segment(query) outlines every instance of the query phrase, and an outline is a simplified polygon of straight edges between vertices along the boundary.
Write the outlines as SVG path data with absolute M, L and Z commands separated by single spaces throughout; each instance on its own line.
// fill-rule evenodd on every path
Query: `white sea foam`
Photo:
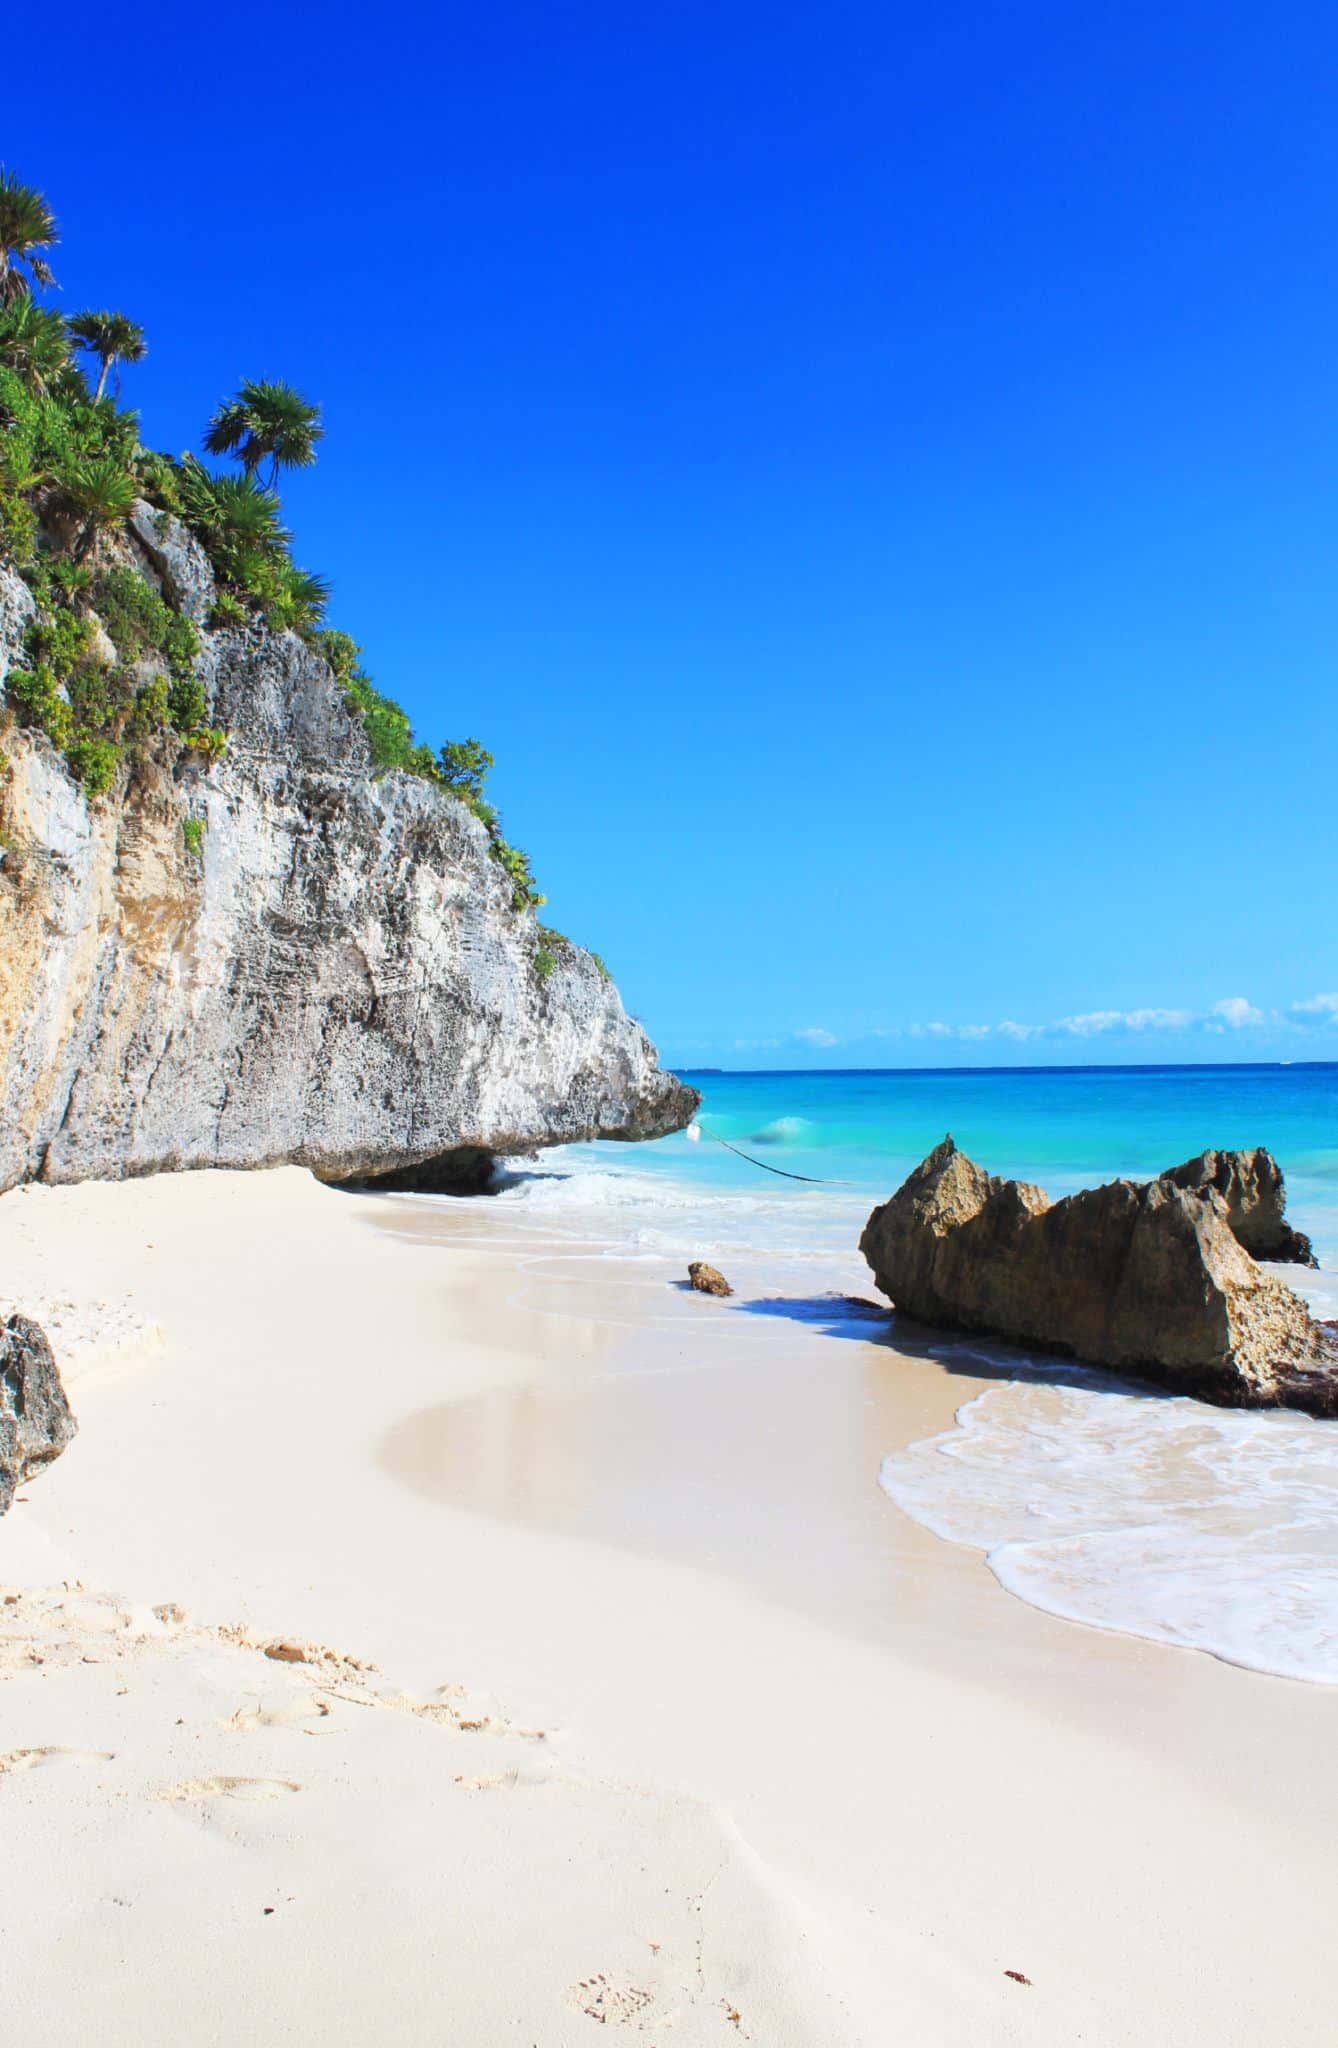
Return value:
M 668 1174 L 598 1166 L 557 1150 L 529 1166 L 504 1174 L 496 1199 L 510 1207 L 517 1221 L 527 1220 L 559 1234 L 595 1237 L 615 1256 L 629 1251 L 655 1251 L 673 1260 L 728 1252 L 806 1258 L 822 1268 L 836 1261 L 848 1266 L 869 1206 L 868 1197 L 836 1190 L 808 1189 L 758 1173 L 751 1193 L 676 1179 Z
M 945 1539 L 981 1549 L 1000 1584 L 1020 1598 L 1060 1616 L 1210 1653 L 1231 1663 L 1292 1678 L 1338 1684 L 1338 1427 L 1290 1412 L 1248 1413 L 1139 1392 L 1105 1376 L 1061 1368 L 991 1389 L 960 1409 L 955 1429 L 885 1458 L 879 1478 L 885 1490 L 907 1513 Z

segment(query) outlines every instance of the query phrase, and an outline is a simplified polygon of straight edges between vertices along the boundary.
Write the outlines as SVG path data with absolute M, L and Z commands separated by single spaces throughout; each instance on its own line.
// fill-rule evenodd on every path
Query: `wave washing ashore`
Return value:
M 513 1176 L 502 1198 L 521 1219 L 605 1242 L 613 1255 L 671 1260 L 720 1255 L 746 1285 L 812 1299 L 850 1286 L 853 1247 L 873 1201 L 884 1199 L 947 1129 L 992 1172 L 1037 1181 L 1055 1196 L 1122 1175 L 1143 1179 L 1207 1147 L 1268 1146 L 1286 1173 L 1289 1220 L 1313 1238 L 1320 1270 L 1278 1269 L 1320 1317 L 1338 1317 L 1338 1066 L 690 1075 L 705 1095 L 698 1130 L 628 1153 L 609 1145 L 573 1147 Z M 1005 1378 L 960 1409 L 954 1429 L 884 1458 L 880 1483 L 895 1504 L 944 1539 L 981 1549 L 1001 1586 L 1043 1610 L 1289 1677 L 1338 1684 L 1338 1430 L 1293 1413 L 1248 1414 L 1158 1395 L 1080 1366 L 950 1339 L 932 1348 L 959 1368 Z M 769 1166 L 825 1184 L 781 1178 L 711 1141 L 721 1137 Z

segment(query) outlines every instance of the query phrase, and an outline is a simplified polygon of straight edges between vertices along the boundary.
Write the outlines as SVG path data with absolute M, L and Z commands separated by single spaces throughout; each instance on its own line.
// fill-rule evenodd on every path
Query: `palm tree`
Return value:
M 9 302 L 36 284 L 51 288 L 56 281 L 39 251 L 52 247 L 60 238 L 56 220 L 42 193 L 21 183 L 14 174 L 0 167 L 0 302 Z
M 280 569 L 278 580 L 278 593 L 267 609 L 270 622 L 303 633 L 312 632 L 321 624 L 330 601 L 331 587 L 327 578 L 289 564 Z
M 280 381 L 250 380 L 243 383 L 236 397 L 224 403 L 210 421 L 204 436 L 204 448 L 214 454 L 236 454 L 248 478 L 254 477 L 262 461 L 270 462 L 269 487 L 274 489 L 281 469 L 309 467 L 316 461 L 316 444 L 324 435 L 320 407 L 306 400 L 294 387 Z
M 38 306 L 26 288 L 6 303 L 0 300 L 0 364 L 16 373 L 37 397 L 45 397 L 69 362 L 69 343 L 64 322 L 58 314 Z
M 82 560 L 103 530 L 117 526 L 128 516 L 138 495 L 137 481 L 126 470 L 123 462 L 114 455 L 103 455 L 73 465 L 61 482 L 61 494 L 85 522 L 77 547 L 78 558 Z
M 275 494 L 249 476 L 213 475 L 191 456 L 181 462 L 177 480 L 179 493 L 186 516 L 207 544 L 252 548 L 270 554 L 281 554 L 290 537 L 281 522 L 279 502 Z
M 87 311 L 71 318 L 67 323 L 69 334 L 99 360 L 100 368 L 94 399 L 95 403 L 101 399 L 111 366 L 119 362 L 135 363 L 142 360 L 147 351 L 143 328 L 118 311 Z
M 182 511 L 207 550 L 222 579 L 253 597 L 277 594 L 278 580 L 291 536 L 282 525 L 278 496 L 248 475 L 212 474 L 190 456 L 184 458 L 176 474 L 176 485 Z

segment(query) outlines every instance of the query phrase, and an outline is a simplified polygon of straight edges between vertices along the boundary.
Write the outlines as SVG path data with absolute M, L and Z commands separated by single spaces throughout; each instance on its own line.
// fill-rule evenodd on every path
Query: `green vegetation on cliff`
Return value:
M 296 631 L 324 656 L 366 730 L 375 767 L 420 775 L 457 797 L 482 821 L 518 908 L 543 904 L 527 856 L 509 844 L 482 790 L 493 758 L 476 739 L 448 742 L 435 752 L 417 739 L 404 709 L 375 688 L 352 636 L 324 624 L 331 592 L 326 580 L 294 563 L 277 487 L 282 472 L 312 466 L 324 429 L 319 407 L 281 380 L 248 380 L 214 412 L 201 438 L 205 453 L 236 460 L 238 470 L 212 471 L 193 454 L 165 455 L 142 445 L 137 413 L 120 407 L 120 366 L 138 364 L 147 352 L 142 328 L 121 311 L 86 311 L 65 320 L 34 295 L 55 285 L 45 254 L 60 240 L 57 222 L 43 195 L 0 169 L 0 555 L 12 561 L 36 601 L 22 664 L 11 670 L 4 693 L 8 718 L 42 730 L 59 747 L 92 801 L 111 791 L 128 756 L 171 763 L 191 752 L 210 759 L 226 747 L 225 734 L 205 724 L 207 699 L 197 673 L 201 639 L 191 619 L 143 577 L 129 522 L 150 512 L 180 521 L 204 547 L 216 584 L 207 630 Z M 81 349 L 97 372 L 92 385 L 76 357 Z

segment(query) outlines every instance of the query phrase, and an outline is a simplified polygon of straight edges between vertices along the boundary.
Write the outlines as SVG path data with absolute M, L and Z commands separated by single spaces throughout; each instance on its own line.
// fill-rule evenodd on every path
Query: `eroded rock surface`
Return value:
M 24 635 L 37 610 L 32 595 L 20 577 L 0 560 L 0 687 L 4 683 L 23 644 Z
M 534 912 L 520 910 L 480 822 L 440 788 L 404 773 L 373 774 L 365 732 L 324 661 L 296 635 L 253 630 L 205 636 L 201 668 L 211 720 L 228 731 L 228 754 L 209 768 L 188 755 L 173 771 L 142 763 L 105 799 L 90 806 L 46 738 L 17 728 L 5 734 L 0 799 L 0 1189 L 31 1177 L 61 1182 L 195 1167 L 306 1164 L 328 1178 L 389 1174 L 590 1137 L 650 1138 L 688 1123 L 699 1096 L 658 1067 L 653 1046 L 592 954 L 549 937 L 543 973 Z M 155 518 L 152 541 L 165 583 L 189 603 L 194 543 Z M 28 615 L 23 586 L 0 567 L 0 674 L 16 650 Z
M 1227 1201 L 1214 1185 L 1198 1194 L 1165 1178 L 1146 1184 L 1119 1181 L 1051 1203 L 1039 1187 L 989 1176 L 948 1138 L 917 1167 L 897 1193 L 870 1216 L 860 1243 L 878 1285 L 900 1312 L 925 1322 L 982 1332 L 1149 1377 L 1170 1388 L 1232 1406 L 1291 1405 L 1324 1415 L 1338 1413 L 1338 1346 L 1290 1289 L 1260 1269 L 1231 1232 Z
M 68 1404 L 50 1345 L 39 1325 L 19 1313 L 0 1319 L 0 1515 L 8 1510 L 18 1487 L 62 1453 L 76 1432 L 76 1424 Z
M 140 499 L 133 507 L 128 525 L 166 599 L 189 617 L 197 627 L 204 625 L 215 598 L 215 578 L 207 553 L 180 520 Z
M 1210 1150 L 1162 1174 L 1159 1178 L 1205 1196 L 1211 1188 L 1223 1197 L 1231 1230 L 1246 1251 L 1257 1260 L 1317 1265 L 1309 1237 L 1291 1227 L 1285 1220 L 1285 1186 L 1282 1171 L 1274 1157 L 1263 1148 L 1230 1152 Z

